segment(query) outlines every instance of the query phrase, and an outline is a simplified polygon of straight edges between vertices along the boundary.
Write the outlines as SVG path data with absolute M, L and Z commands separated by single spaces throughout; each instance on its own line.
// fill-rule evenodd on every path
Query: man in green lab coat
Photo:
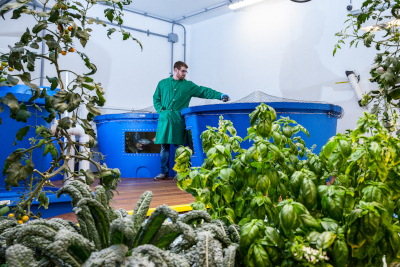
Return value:
M 161 80 L 158 85 L 153 97 L 153 103 L 156 110 L 159 115 L 159 119 L 158 124 L 155 143 L 157 144 L 161 144 L 161 174 L 154 178 L 156 180 L 168 178 L 169 164 L 170 144 L 181 145 L 188 142 L 188 137 L 186 132 L 184 119 L 181 115 L 181 110 L 189 106 L 190 101 L 192 97 L 197 97 L 201 98 L 226 100 L 230 98 L 226 95 L 206 87 L 199 86 L 190 81 L 185 80 L 188 66 L 183 62 L 179 61 L 174 64 L 174 74 L 168 78 Z

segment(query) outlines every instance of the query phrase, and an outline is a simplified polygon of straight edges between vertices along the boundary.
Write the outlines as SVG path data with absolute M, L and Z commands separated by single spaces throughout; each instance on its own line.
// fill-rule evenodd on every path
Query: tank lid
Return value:
M 246 112 L 250 112 L 262 103 L 264 103 L 274 108 L 278 113 L 281 112 L 310 113 L 324 113 L 341 118 L 344 113 L 343 109 L 340 106 L 327 103 L 291 102 L 255 102 L 251 103 L 242 103 L 220 104 L 197 106 L 189 107 L 182 110 L 181 113 L 184 117 L 192 114 L 201 113 L 219 112 L 234 111 L 246 110 Z
M 4 97 L 7 93 L 11 93 L 16 97 L 18 101 L 27 102 L 32 96 L 32 91 L 30 87 L 26 85 L 23 85 L 19 84 L 17 85 L 12 87 L 4 86 L 0 87 L 0 97 Z M 50 87 L 40 87 L 41 89 L 46 88 L 46 93 L 49 95 L 54 95 L 59 89 L 54 90 L 50 90 Z M 44 98 L 39 98 L 34 101 L 37 104 L 45 104 L 45 102 Z
M 95 117 L 94 120 L 96 123 L 105 121 L 122 120 L 128 120 L 147 119 L 158 119 L 159 114 L 147 113 L 123 113 L 121 114 L 110 114 L 100 115 Z

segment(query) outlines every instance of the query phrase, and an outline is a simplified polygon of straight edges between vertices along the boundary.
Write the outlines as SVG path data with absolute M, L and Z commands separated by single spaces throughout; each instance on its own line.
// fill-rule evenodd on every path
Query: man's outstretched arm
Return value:
M 217 99 L 221 100 L 223 94 L 210 88 L 199 86 L 191 82 L 191 91 L 190 89 L 191 95 L 192 97 L 196 97 L 210 99 Z

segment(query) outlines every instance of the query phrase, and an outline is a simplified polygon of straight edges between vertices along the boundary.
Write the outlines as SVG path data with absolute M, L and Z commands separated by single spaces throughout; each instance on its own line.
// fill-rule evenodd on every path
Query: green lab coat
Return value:
M 190 81 L 184 80 L 175 80 L 171 77 L 160 81 L 153 96 L 153 103 L 155 108 L 159 115 L 159 119 L 158 124 L 155 143 L 158 144 L 175 144 L 180 145 L 188 142 L 188 137 L 186 132 L 184 119 L 181 115 L 181 110 L 189 106 L 190 101 L 192 97 L 206 98 L 209 99 L 221 99 L 221 93 L 206 87 L 199 86 Z

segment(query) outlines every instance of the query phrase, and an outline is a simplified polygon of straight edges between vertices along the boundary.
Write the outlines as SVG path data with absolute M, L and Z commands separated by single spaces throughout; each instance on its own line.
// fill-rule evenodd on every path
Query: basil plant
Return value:
M 400 266 L 400 228 L 397 217 L 400 212 L 400 140 L 392 136 L 386 128 L 381 125 L 375 116 L 367 113 L 357 122 L 357 129 L 331 137 L 318 156 L 306 147 L 303 140 L 297 134 L 300 130 L 308 134 L 307 130 L 288 118 L 276 119 L 276 113 L 271 107 L 261 104 L 250 116 L 250 127 L 246 138 L 252 142 L 252 146 L 247 150 L 240 147 L 241 138 L 237 136 L 231 122 L 221 119 L 218 128 L 208 128 L 203 134 L 203 148 L 208 156 L 201 167 L 189 168 L 190 149 L 181 147 L 177 150 L 175 167 L 178 171 L 178 185 L 196 197 L 196 202 L 191 204 L 194 209 L 206 210 L 214 218 L 223 220 L 228 224 L 241 224 L 240 252 L 244 266 L 335 266 L 339 267 L 352 266 L 384 266 L 384 261 L 391 266 Z M 180 158 L 181 153 L 186 155 Z

